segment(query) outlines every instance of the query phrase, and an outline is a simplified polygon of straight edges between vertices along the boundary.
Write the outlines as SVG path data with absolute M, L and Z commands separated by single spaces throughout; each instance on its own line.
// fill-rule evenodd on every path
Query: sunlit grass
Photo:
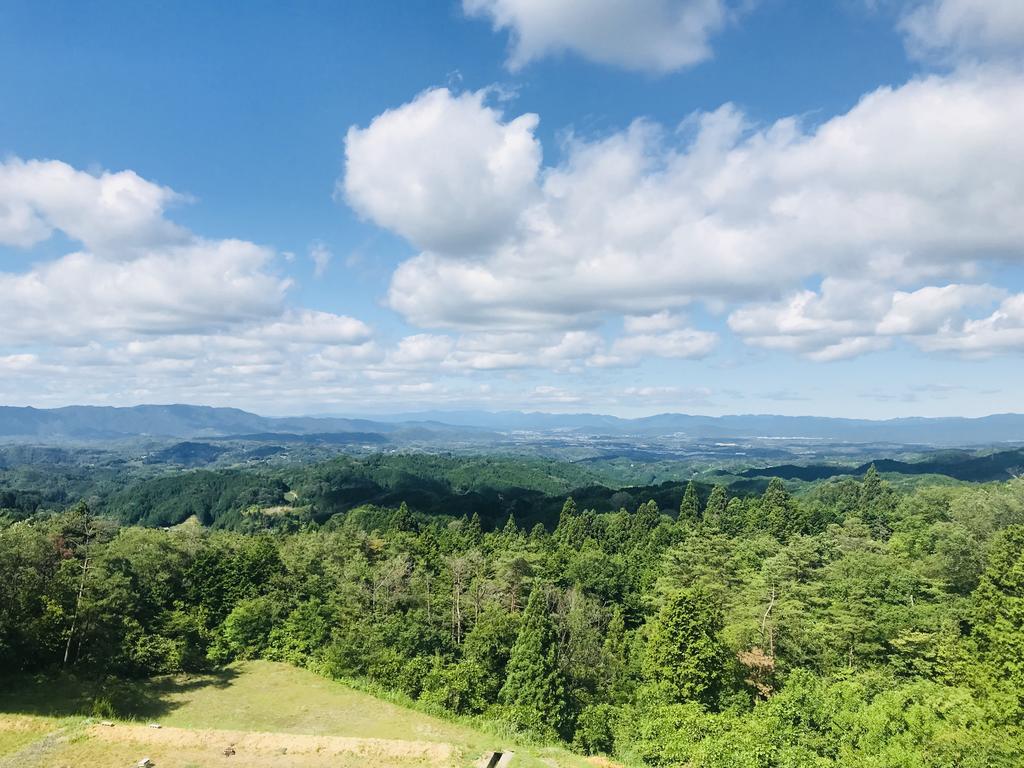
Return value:
M 247 738 L 260 749 L 233 764 L 304 767 L 379 766 L 383 768 L 432 765 L 471 766 L 483 752 L 508 748 L 516 751 L 515 765 L 524 768 L 581 768 L 587 761 L 562 749 L 527 746 L 483 728 L 421 712 L 285 664 L 257 661 L 239 664 L 215 674 L 183 676 L 136 682 L 83 680 L 67 676 L 56 680 L 28 679 L 17 681 L 0 693 L 0 747 L 0 756 L 20 751 L 25 767 L 59 765 L 89 766 L 132 765 L 142 757 L 150 757 L 158 768 L 205 768 L 225 765 L 223 751 L 238 734 L 217 733 L 227 731 L 261 735 Z M 440 762 L 415 754 L 404 754 L 400 744 L 371 758 L 354 754 L 302 754 L 286 752 L 290 734 L 330 737 L 350 737 L 451 745 L 451 757 Z M 116 724 L 109 731 L 85 722 L 82 716 L 93 714 L 97 701 L 113 705 Z M 144 728 L 128 728 L 154 722 L 164 727 L 159 736 Z M 170 732 L 174 728 L 188 729 L 189 733 Z

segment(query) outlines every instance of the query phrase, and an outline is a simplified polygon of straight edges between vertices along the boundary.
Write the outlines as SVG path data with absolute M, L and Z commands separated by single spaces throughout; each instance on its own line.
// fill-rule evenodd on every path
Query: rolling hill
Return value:
M 270 418 L 237 409 L 175 404 L 126 407 L 71 406 L 60 408 L 0 407 L 0 438 L 11 440 L 66 440 L 97 441 L 155 437 L 185 439 L 259 435 L 279 441 L 282 436 L 303 436 L 350 435 L 353 441 L 375 443 L 454 438 L 482 441 L 517 432 L 534 432 L 553 435 L 618 436 L 642 439 L 666 437 L 695 441 L 738 439 L 784 440 L 791 439 L 862 443 L 888 443 L 906 445 L 989 445 L 1024 442 L 1024 414 L 999 414 L 978 418 L 910 418 L 871 420 L 808 416 L 734 415 L 715 417 L 673 413 L 630 419 L 606 415 L 463 411 L 416 413 L 370 419 L 327 416 Z

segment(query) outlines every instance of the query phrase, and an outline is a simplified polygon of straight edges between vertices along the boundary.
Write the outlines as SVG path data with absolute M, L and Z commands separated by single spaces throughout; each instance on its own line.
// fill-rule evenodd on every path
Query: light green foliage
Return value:
M 211 649 L 210 654 L 215 661 L 222 662 L 237 658 L 255 658 L 264 653 L 269 643 L 270 635 L 274 627 L 276 606 L 267 596 L 242 600 L 237 603 L 224 620 L 218 640 Z

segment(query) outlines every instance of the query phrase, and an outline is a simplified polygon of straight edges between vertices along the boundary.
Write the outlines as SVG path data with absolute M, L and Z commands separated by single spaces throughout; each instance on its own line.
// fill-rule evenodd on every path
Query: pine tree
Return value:
M 739 534 L 743 531 L 747 524 L 748 513 L 747 508 L 749 506 L 758 507 L 759 505 L 756 500 L 752 500 L 749 504 L 739 497 L 733 496 L 727 503 L 721 526 L 724 532 L 734 536 Z
M 516 641 L 510 654 L 505 682 L 498 695 L 499 702 L 508 708 L 508 716 L 517 726 L 536 731 L 544 731 L 547 726 L 559 732 L 563 726 L 565 713 L 565 683 L 559 664 L 556 630 L 549 614 L 544 584 L 537 584 L 531 592 Z
M 655 684 L 662 695 L 674 702 L 697 701 L 706 705 L 714 705 L 723 686 L 728 654 L 719 637 L 723 622 L 720 608 L 706 592 L 698 589 L 689 589 L 672 594 L 653 621 L 643 662 L 643 672 L 646 678 Z
M 396 531 L 411 532 L 415 533 L 418 529 L 418 526 L 407 504 L 403 501 L 392 517 L 392 526 Z
M 1024 688 L 1024 526 L 1016 525 L 1007 528 L 996 537 L 991 547 L 987 568 L 974 594 L 976 620 L 974 632 L 984 657 L 1000 677 L 1011 681 L 1020 688 Z
M 482 540 L 482 523 L 478 512 L 474 511 L 468 522 L 466 529 L 466 536 L 471 545 L 478 545 Z
M 640 504 L 636 512 L 632 518 L 631 531 L 631 535 L 634 544 L 642 543 L 658 525 L 660 521 L 661 515 L 657 502 L 652 499 L 645 503 Z
M 502 531 L 502 535 L 508 540 L 519 538 L 520 531 L 517 525 L 513 514 L 510 512 L 508 519 L 507 519 Z
M 784 539 L 791 534 L 799 532 L 802 523 L 798 518 L 798 510 L 796 505 L 781 479 L 773 477 L 763 495 L 760 503 L 758 527 L 769 532 L 777 538 Z
M 622 608 L 616 605 L 613 609 L 607 626 L 603 648 L 604 664 L 604 682 L 608 699 L 619 702 L 624 701 L 628 698 L 627 683 L 629 657 L 630 657 Z
M 579 550 L 584 544 L 587 538 L 591 534 L 597 518 L 591 510 L 585 510 L 580 513 L 574 500 L 570 496 L 564 504 L 560 515 L 559 522 L 554 532 L 554 538 L 559 544 Z
M 563 505 L 560 515 L 558 524 L 556 528 L 556 532 L 560 530 L 564 531 L 569 528 L 578 514 L 577 505 L 571 496 L 566 499 Z
M 713 528 L 720 528 L 726 516 L 727 508 L 729 502 L 726 489 L 723 485 L 716 484 L 713 488 L 710 494 L 704 511 L 703 518 L 704 522 L 709 526 Z
M 699 499 L 694 482 L 692 480 L 687 483 L 683 497 L 680 505 L 678 521 L 682 524 L 696 523 L 699 519 L 700 515 Z
M 896 497 L 887 483 L 883 481 L 873 462 L 868 469 L 861 484 L 858 502 L 860 514 L 876 536 L 886 537 L 892 528 L 890 518 L 896 503 Z
M 538 544 L 543 542 L 547 539 L 548 533 L 543 523 L 537 522 L 530 531 L 529 537 L 531 541 Z

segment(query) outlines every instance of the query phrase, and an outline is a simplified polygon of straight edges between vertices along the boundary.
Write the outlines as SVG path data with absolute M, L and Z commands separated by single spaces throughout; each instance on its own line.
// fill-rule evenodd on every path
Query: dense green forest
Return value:
M 146 497 L 129 488 L 100 516 L 84 502 L 60 512 L 10 516 L 0 534 L 0 670 L 134 676 L 204 669 L 246 657 L 284 660 L 336 678 L 362 678 L 433 707 L 505 722 L 540 739 L 561 739 L 582 751 L 612 754 L 629 763 L 657 766 L 1017 766 L 1024 752 L 1024 481 L 897 491 L 871 468 L 863 478 L 831 480 L 796 498 L 776 479 L 759 495 L 734 496 L 724 487 L 666 486 L 662 499 L 598 513 L 578 499 L 565 500 L 549 519 L 525 526 L 514 514 L 493 527 L 473 513 L 427 514 L 414 502 L 512 485 L 482 459 L 455 477 L 447 464 L 361 465 L 364 477 L 318 465 L 294 484 L 240 473 L 185 473 L 146 481 Z M 310 507 L 341 499 L 360 483 L 409 494 L 410 504 L 349 506 L 346 512 L 249 533 L 199 526 L 212 521 L 180 499 L 243 497 L 255 507 L 305 496 Z M 544 502 L 579 479 L 540 463 L 525 463 L 515 479 Z M 125 524 L 130 519 L 169 524 L 196 514 L 192 522 L 161 530 Z M 151 517 L 125 511 L 145 508 L 175 511 Z

